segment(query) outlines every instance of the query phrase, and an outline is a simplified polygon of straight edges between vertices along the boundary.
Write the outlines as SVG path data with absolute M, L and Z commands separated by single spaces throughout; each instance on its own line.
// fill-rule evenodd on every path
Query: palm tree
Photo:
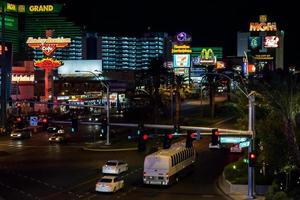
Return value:
M 266 81 L 257 85 L 257 89 L 274 112 L 280 116 L 284 124 L 283 131 L 284 129 L 284 135 L 288 144 L 289 159 L 290 164 L 296 164 L 300 169 L 300 153 L 295 132 L 296 128 L 296 123 L 295 119 L 297 114 L 299 114 L 300 110 L 300 97 L 299 86 L 293 83 L 291 75 L 285 76 L 277 73 L 273 73 L 272 79 L 271 77 L 269 81 Z
M 147 70 L 143 71 L 143 73 L 140 78 L 140 84 L 145 86 L 145 90 L 147 91 L 149 98 L 150 106 L 153 106 L 153 110 L 154 122 L 157 122 L 159 111 L 162 107 L 163 106 L 159 88 L 167 79 L 169 75 L 169 73 L 168 69 L 164 66 L 164 62 L 162 57 L 158 57 L 160 58 L 155 58 L 150 62 L 149 67 Z

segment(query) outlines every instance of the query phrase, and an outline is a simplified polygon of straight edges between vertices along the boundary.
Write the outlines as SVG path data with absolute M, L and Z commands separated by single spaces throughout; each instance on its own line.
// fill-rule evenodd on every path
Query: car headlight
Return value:
M 11 137 L 13 137 L 13 134 L 10 134 Z
M 22 136 L 20 135 L 22 134 L 17 134 L 18 137 Z
M 95 117 L 95 121 L 98 121 L 100 119 L 96 118 Z
M 56 141 L 59 141 L 61 139 L 59 138 L 55 138 Z

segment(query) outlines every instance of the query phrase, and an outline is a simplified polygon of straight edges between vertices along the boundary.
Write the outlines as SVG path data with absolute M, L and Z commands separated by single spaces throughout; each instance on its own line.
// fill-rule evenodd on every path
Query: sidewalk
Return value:
M 233 200 L 247 200 L 252 199 L 254 198 L 248 198 L 247 193 L 247 191 L 241 190 L 237 191 L 237 188 L 239 188 L 239 185 L 234 185 L 230 183 L 230 182 L 225 179 L 224 178 L 222 174 L 218 179 L 217 181 L 217 185 L 218 189 L 230 199 Z M 255 195 L 254 199 L 260 200 L 265 200 L 265 197 L 262 195 Z M 231 188 L 235 188 L 235 191 L 231 191 Z M 233 187 L 236 186 L 238 187 Z

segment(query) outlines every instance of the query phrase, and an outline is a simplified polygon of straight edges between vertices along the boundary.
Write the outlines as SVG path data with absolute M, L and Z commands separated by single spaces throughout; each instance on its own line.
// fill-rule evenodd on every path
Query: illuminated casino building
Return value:
M 71 45 L 67 48 L 56 51 L 54 56 L 58 59 L 69 59 L 74 60 L 79 59 L 83 59 L 83 53 L 82 40 L 83 40 L 81 28 L 74 23 L 68 20 L 60 15 L 63 5 L 61 4 L 43 4 L 39 5 L 35 4 L 30 4 L 26 5 L 22 4 L 16 4 L 0 1 L 1 8 L 6 11 L 5 24 L 5 30 L 4 37 L 7 42 L 12 42 L 14 61 L 20 61 L 34 59 L 41 59 L 43 55 L 42 51 L 38 49 L 31 49 L 27 47 L 26 43 L 25 43 L 28 37 L 44 37 L 45 31 L 46 29 L 50 29 L 54 30 L 53 37 L 70 37 L 72 41 Z
M 284 31 L 278 29 L 276 22 L 268 22 L 266 15 L 259 15 L 259 22 L 251 22 L 249 28 L 249 32 L 237 32 L 237 56 L 244 57 L 244 65 L 242 70 L 245 75 L 251 74 L 260 76 L 265 70 L 269 70 L 284 69 Z

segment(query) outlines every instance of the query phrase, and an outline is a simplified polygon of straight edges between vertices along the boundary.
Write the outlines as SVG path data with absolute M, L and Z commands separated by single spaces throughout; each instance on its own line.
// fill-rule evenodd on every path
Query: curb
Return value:
M 138 150 L 138 149 L 137 147 L 129 148 L 124 148 L 108 149 L 99 149 L 89 148 L 83 147 L 82 149 L 86 151 L 90 151 L 101 152 L 106 152 L 113 151 L 111 152 L 118 151 L 131 151 Z
M 234 200 L 234 198 L 225 192 L 223 188 L 223 184 L 220 183 L 220 181 L 222 174 L 219 178 L 218 176 L 217 183 L 216 181 L 217 188 L 222 194 L 226 196 L 227 199 Z

